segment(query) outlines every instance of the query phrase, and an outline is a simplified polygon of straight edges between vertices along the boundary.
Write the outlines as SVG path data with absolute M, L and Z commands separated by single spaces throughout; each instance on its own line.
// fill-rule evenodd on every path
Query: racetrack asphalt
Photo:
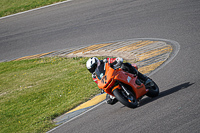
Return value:
M 67 3 L 36 11 L 31 12 L 0 20 L 0 60 L 11 60 L 15 58 L 61 50 L 66 48 L 71 49 L 78 47 L 85 47 L 89 44 L 98 44 L 101 42 L 109 42 L 119 40 L 125 40 L 135 38 L 160 38 L 177 41 L 180 45 L 180 51 L 170 62 L 151 75 L 151 78 L 157 83 L 160 88 L 160 95 L 155 99 L 145 98 L 142 100 L 139 108 L 131 109 L 125 107 L 118 103 L 113 106 L 102 104 L 85 114 L 61 126 L 52 132 L 56 132 L 63 133 L 68 132 L 72 133 L 87 132 L 113 132 L 117 133 L 124 132 L 144 132 L 153 133 L 157 132 L 184 133 L 196 133 L 200 132 L 200 110 L 200 97 L 199 67 L 200 49 L 200 0 L 183 0 L 179 1 L 169 0 L 165 1 L 161 0 L 107 0 L 74 0 Z

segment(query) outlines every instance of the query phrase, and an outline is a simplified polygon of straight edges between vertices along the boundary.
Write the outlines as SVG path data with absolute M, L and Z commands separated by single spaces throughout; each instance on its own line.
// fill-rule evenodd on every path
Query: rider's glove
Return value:
M 92 78 L 96 78 L 96 76 L 95 71 L 92 75 Z
M 106 63 L 108 62 L 107 59 L 103 59 L 103 62 Z
M 123 58 L 117 57 L 115 61 L 116 63 L 114 66 L 114 68 L 118 68 L 121 67 L 121 66 L 123 62 Z

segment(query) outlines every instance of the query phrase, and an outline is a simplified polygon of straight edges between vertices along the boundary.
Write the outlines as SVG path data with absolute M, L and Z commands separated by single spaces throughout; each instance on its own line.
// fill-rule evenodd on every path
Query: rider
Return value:
M 94 81 L 98 84 L 97 78 L 94 72 L 95 72 L 96 69 L 100 64 L 108 62 L 112 68 L 116 68 L 119 67 L 123 70 L 133 74 L 135 75 L 144 82 L 145 85 L 150 84 L 152 87 L 153 83 L 152 80 L 151 80 L 146 76 L 141 73 L 134 67 L 129 63 L 123 63 L 123 58 L 118 57 L 116 58 L 107 58 L 103 60 L 99 60 L 98 58 L 94 57 L 90 58 L 89 58 L 86 64 L 86 66 L 90 73 L 92 73 L 92 77 Z M 106 98 L 108 104 L 112 104 L 113 99 L 115 102 L 116 100 L 116 98 L 110 95 L 109 96 L 108 98 L 107 96 L 107 100 Z

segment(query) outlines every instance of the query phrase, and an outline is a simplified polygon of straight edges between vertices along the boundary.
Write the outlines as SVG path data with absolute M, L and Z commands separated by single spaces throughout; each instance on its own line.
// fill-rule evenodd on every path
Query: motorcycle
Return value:
M 159 88 L 156 83 L 152 80 L 153 84 L 153 86 L 151 85 L 146 85 L 145 87 L 144 81 L 140 80 L 137 76 L 121 69 L 120 67 L 116 68 L 111 67 L 109 63 L 107 62 L 100 65 L 99 65 L 95 71 L 95 73 L 97 77 L 98 83 L 98 87 L 108 94 L 107 95 L 107 96 L 110 95 L 116 98 L 111 104 L 113 104 L 117 102 L 118 101 L 122 103 L 124 105 L 130 108 L 134 108 L 138 107 L 139 103 L 143 96 L 154 97 L 158 96 L 159 92 Z M 134 66 L 137 70 L 137 67 L 134 63 L 132 66 Z

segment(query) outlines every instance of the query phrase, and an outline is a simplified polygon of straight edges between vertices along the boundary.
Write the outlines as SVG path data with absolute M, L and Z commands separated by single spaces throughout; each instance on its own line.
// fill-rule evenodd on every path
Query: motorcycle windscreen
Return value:
M 102 78 L 105 74 L 105 63 L 102 63 L 96 68 L 95 73 L 99 80 L 103 79 Z

